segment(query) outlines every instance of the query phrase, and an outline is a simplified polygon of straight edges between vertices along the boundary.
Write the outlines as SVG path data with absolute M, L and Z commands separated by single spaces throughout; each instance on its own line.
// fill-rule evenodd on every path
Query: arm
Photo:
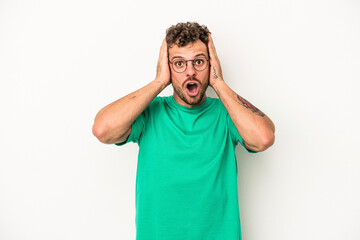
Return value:
M 246 148 L 257 152 L 266 150 L 269 147 L 274 143 L 275 135 L 274 137 L 275 127 L 272 120 L 246 100 L 233 91 L 224 81 L 222 75 L 220 63 L 210 34 L 209 35 L 209 44 L 208 44 L 210 56 L 211 71 L 209 84 L 214 89 L 228 112 L 238 132 L 243 139 L 243 142 Z
M 167 45 L 164 38 L 160 51 L 157 67 L 157 78 L 142 88 L 125 96 L 102 108 L 96 115 L 92 129 L 93 134 L 103 143 L 112 144 L 126 141 L 131 132 L 131 126 L 132 124 L 140 114 L 163 89 L 170 84 L 170 72 L 168 64 Z

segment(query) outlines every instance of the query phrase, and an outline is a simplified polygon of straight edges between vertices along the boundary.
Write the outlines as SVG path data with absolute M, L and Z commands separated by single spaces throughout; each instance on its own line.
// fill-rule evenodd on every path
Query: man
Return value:
M 241 236 L 237 184 L 237 168 L 235 148 L 239 142 L 250 152 L 262 152 L 273 144 L 275 127 L 271 120 L 263 113 L 233 91 L 224 81 L 219 60 L 209 30 L 204 26 L 188 22 L 178 24 L 167 29 L 165 38 L 160 49 L 156 78 L 146 86 L 112 103 L 100 110 L 95 119 L 92 132 L 102 143 L 121 145 L 131 141 L 139 144 L 136 186 L 136 231 L 138 240 L 240 240 Z M 171 83 L 174 89 L 173 96 L 165 97 L 156 96 Z M 206 90 L 209 85 L 215 90 L 220 99 L 206 97 Z

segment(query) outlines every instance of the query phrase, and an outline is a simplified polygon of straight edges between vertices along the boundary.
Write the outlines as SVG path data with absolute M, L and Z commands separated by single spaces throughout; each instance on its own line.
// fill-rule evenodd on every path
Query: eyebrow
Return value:
M 195 58 L 199 56 L 204 56 L 206 59 L 206 55 L 202 53 L 200 54 L 198 54 L 194 56 Z M 184 57 L 180 56 L 175 56 L 171 59 L 174 60 L 176 58 L 180 58 L 184 59 Z

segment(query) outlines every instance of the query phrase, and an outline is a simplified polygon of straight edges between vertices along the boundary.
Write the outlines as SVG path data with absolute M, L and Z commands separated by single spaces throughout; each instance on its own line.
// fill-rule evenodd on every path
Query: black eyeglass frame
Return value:
M 183 59 L 181 60 L 186 62 L 186 66 L 184 70 L 181 72 L 176 71 L 174 68 L 173 62 L 169 61 L 170 64 L 172 64 L 172 67 L 174 71 L 178 73 L 182 73 L 186 71 L 188 65 L 188 61 L 192 61 L 192 64 L 194 68 L 197 72 L 204 71 L 207 67 L 209 65 L 208 61 L 209 63 L 210 58 L 206 58 L 205 56 L 206 62 L 207 60 L 206 67 L 202 70 L 198 70 L 195 68 L 194 61 L 199 59 L 200 58 L 195 58 L 191 60 L 187 60 Z

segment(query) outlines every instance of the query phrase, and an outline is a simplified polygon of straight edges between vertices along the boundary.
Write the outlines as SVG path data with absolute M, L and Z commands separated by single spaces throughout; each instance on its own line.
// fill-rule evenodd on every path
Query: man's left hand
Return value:
M 210 32 L 208 35 L 209 40 L 208 45 L 208 46 L 210 58 L 210 70 L 209 85 L 214 88 L 214 84 L 223 80 L 222 72 L 220 62 L 218 58 L 214 44 Z

